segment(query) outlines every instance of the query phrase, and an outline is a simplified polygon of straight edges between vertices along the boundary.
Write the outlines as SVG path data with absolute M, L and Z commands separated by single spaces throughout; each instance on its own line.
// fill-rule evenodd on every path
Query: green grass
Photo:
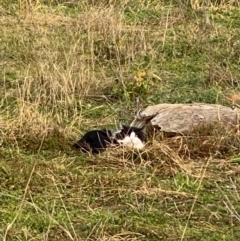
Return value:
M 205 240 L 210 241 L 227 240 L 239 240 L 240 211 L 239 198 L 239 137 L 217 126 L 199 130 L 191 136 L 179 138 L 162 136 L 150 137 L 148 146 L 143 153 L 128 152 L 122 149 L 110 150 L 97 156 L 79 153 L 70 148 L 71 143 L 88 130 L 107 127 L 116 128 L 120 122 L 129 123 L 133 120 L 136 96 L 140 98 L 142 109 L 150 104 L 203 102 L 230 105 L 225 96 L 239 92 L 239 46 L 240 25 L 239 16 L 239 2 L 193 1 L 143 1 L 133 0 L 123 3 L 112 1 L 21 1 L 13 0 L 0 2 L 0 51 L 1 55 L 0 66 L 0 239 L 5 240 L 97 240 L 101 241 L 140 240 Z

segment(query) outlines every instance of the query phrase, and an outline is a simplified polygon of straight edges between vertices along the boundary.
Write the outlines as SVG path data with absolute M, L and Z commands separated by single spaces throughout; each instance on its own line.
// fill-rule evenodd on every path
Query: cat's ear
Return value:
M 125 125 L 121 123 L 120 124 L 120 130 L 128 129 L 129 128 Z
M 146 128 L 145 127 L 145 126 L 142 127 L 138 129 L 141 131 L 142 131 Z
M 145 126 L 144 126 L 140 128 L 136 127 L 134 127 L 135 131 L 144 131 L 145 130 Z

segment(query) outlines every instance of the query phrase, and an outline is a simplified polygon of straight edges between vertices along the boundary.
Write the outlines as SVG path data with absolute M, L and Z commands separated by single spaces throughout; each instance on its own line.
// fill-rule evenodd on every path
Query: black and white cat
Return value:
M 82 151 L 83 152 L 91 152 L 95 154 L 97 154 L 104 151 L 108 146 L 113 145 L 121 145 L 126 146 L 131 148 L 140 149 L 144 148 L 145 144 L 144 143 L 144 135 L 143 128 L 139 128 L 122 125 L 121 126 L 119 131 L 113 132 L 109 130 L 93 130 L 86 133 L 84 135 L 80 140 L 73 144 L 73 147 Z
M 118 131 L 114 133 L 116 141 L 124 146 L 125 146 L 137 149 L 141 149 L 145 146 L 144 142 L 145 138 L 143 130 L 144 128 L 131 127 L 123 125 L 122 125 L 119 131 Z

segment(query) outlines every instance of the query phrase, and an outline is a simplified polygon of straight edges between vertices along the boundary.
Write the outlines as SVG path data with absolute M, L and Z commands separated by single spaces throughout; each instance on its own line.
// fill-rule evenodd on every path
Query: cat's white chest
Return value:
M 128 135 L 123 138 L 125 139 L 119 140 L 118 141 L 118 142 L 125 146 L 137 149 L 141 149 L 144 148 L 145 145 L 144 144 L 136 135 L 135 132 L 131 132 L 130 136 L 128 136 Z

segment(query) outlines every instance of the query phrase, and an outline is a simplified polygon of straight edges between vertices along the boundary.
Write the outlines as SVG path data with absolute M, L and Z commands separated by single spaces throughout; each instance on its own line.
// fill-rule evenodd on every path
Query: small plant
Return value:
M 125 100 L 133 100 L 137 97 L 147 97 L 151 88 L 153 85 L 153 79 L 149 73 L 146 69 L 139 69 L 135 74 L 131 80 L 125 82 L 119 83 L 116 84 L 113 88 L 113 93 L 119 96 Z

